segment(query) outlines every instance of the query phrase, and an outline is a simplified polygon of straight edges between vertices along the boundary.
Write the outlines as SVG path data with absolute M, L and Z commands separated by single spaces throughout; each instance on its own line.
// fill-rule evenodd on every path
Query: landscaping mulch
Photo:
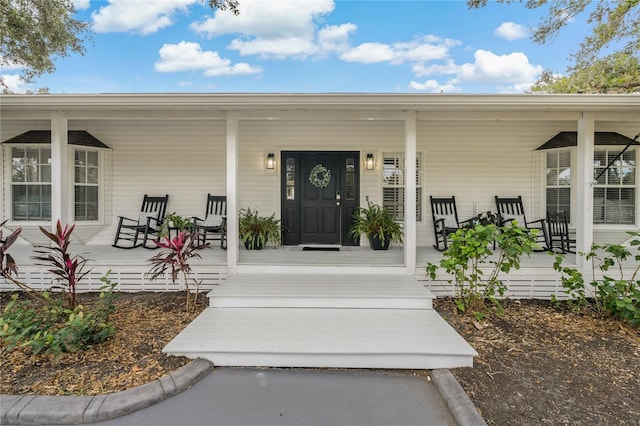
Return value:
M 435 305 L 437 310 L 479 353 L 472 368 L 451 369 L 489 424 L 504 425 L 595 425 L 640 425 L 640 331 L 620 321 L 572 312 L 565 307 L 557 308 L 547 301 L 505 301 L 506 312 L 500 316 L 490 316 L 481 322 L 459 315 L 450 299 L 437 299 Z M 188 363 L 187 358 L 164 355 L 160 350 L 177 334 L 208 304 L 203 294 L 199 301 L 196 314 L 189 318 L 184 315 L 184 292 L 136 293 L 120 293 L 116 302 L 117 310 L 113 317 L 117 333 L 108 341 L 97 345 L 87 351 L 56 356 L 43 354 L 36 356 L 23 349 L 7 352 L 0 342 L 0 394 L 79 395 L 94 395 L 119 391 L 149 382 Z M 80 294 L 82 303 L 91 303 L 96 294 Z M 9 294 L 1 293 L 0 306 L 8 303 Z
M 640 330 L 618 320 L 570 311 L 566 305 L 556 309 L 549 301 L 526 300 L 505 302 L 505 312 L 499 316 L 492 316 L 481 322 L 457 314 L 451 300 L 438 299 L 436 309 L 474 348 L 480 355 L 474 359 L 474 368 L 451 369 L 453 373 L 489 424 L 502 425 L 640 425 Z

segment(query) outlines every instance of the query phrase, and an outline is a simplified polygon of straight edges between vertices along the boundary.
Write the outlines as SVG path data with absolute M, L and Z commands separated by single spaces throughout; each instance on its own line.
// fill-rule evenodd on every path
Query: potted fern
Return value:
M 375 250 L 387 250 L 391 242 L 402 243 L 403 239 L 403 230 L 399 222 L 383 207 L 369 202 L 366 208 L 360 207 L 354 212 L 352 225 L 349 231 L 350 236 L 356 238 L 365 233 L 369 240 L 371 248 Z
M 270 240 L 275 245 L 279 245 L 281 241 L 281 227 L 280 220 L 275 218 L 275 213 L 270 216 L 260 216 L 257 210 L 249 208 L 239 210 L 239 236 L 247 250 L 258 250 L 263 248 Z

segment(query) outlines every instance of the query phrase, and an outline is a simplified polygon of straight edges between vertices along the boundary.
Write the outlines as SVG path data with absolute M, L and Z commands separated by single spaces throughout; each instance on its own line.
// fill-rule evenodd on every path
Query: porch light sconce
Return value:
M 268 153 L 266 159 L 266 169 L 269 170 L 274 170 L 276 165 L 275 153 Z
M 375 163 L 374 156 L 372 153 L 367 153 L 365 161 L 365 169 L 368 170 L 374 170 Z

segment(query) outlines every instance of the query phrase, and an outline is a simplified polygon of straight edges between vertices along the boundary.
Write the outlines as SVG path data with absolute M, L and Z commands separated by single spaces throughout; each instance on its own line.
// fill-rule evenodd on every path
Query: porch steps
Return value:
M 420 284 L 414 277 L 377 275 L 369 276 L 348 275 L 282 274 L 238 274 L 231 276 L 209 293 L 209 303 L 211 307 L 242 308 L 240 307 L 273 308 L 358 308 L 381 309 L 431 309 L 434 296 Z
M 412 277 L 376 275 L 357 279 L 352 275 L 313 275 L 301 276 L 285 274 L 234 274 L 210 292 L 210 306 L 162 350 L 170 354 L 206 358 L 219 366 L 427 369 L 471 366 L 477 353 L 431 308 L 432 294 Z

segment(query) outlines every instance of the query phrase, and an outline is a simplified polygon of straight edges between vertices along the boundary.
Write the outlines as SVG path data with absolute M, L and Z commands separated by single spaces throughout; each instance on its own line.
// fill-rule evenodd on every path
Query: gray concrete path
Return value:
M 345 371 L 285 369 L 246 369 L 218 368 L 187 390 L 166 400 L 131 414 L 108 421 L 93 423 L 97 425 L 155 425 L 261 425 L 351 425 L 434 425 L 443 426 L 456 424 L 446 403 L 434 385 L 420 377 L 394 372 Z
M 116 393 L 94 396 L 64 396 L 0 395 L 0 425 L 70 425 L 85 424 L 108 425 L 243 425 L 297 425 L 301 426 L 326 425 L 390 425 L 487 426 L 468 396 L 448 369 L 430 370 L 430 380 L 401 371 L 301 369 L 214 368 L 212 363 L 203 359 L 196 359 L 185 366 L 152 382 Z

